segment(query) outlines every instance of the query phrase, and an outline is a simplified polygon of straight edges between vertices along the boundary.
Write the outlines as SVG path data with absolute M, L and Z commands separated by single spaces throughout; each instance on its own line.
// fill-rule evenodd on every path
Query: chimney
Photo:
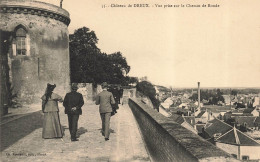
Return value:
M 200 82 L 198 82 L 198 107 L 200 110 Z
M 62 8 L 62 6 L 63 0 L 60 0 L 60 8 Z

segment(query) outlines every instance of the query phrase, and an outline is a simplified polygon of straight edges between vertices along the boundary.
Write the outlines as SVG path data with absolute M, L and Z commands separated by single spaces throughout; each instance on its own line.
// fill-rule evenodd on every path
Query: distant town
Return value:
M 194 133 L 197 134 L 208 141 L 237 158 L 241 155 L 248 155 L 246 156 L 242 156 L 242 160 L 255 159 L 259 159 L 252 149 L 260 150 L 260 115 L 260 88 L 201 88 L 198 82 L 198 88 L 180 88 L 176 89 L 172 88 L 168 88 L 161 86 L 155 86 L 157 97 L 161 103 L 159 109 L 160 113 L 172 119 Z M 236 151 L 240 149 L 240 152 Z

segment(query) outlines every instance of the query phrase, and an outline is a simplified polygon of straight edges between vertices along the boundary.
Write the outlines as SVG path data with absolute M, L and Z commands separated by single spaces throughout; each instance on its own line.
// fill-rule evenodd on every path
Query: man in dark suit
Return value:
M 65 108 L 65 114 L 69 115 L 68 116 L 69 129 L 71 136 L 71 141 L 78 141 L 78 139 L 76 137 L 76 131 L 77 133 L 79 115 L 83 114 L 82 113 L 82 109 L 81 108 L 84 104 L 84 102 L 82 94 L 78 93 L 77 90 L 78 88 L 76 84 L 72 84 L 71 88 L 72 90 L 71 92 L 67 93 L 64 99 L 63 105 Z
M 111 92 L 112 92 L 113 95 L 115 100 L 116 104 L 117 105 L 119 104 L 120 100 L 120 92 L 118 88 L 119 87 L 114 87 Z M 117 106 L 117 108 L 117 109 L 120 107 Z
M 99 110 L 102 122 L 102 135 L 105 136 L 105 140 L 108 141 L 109 139 L 109 132 L 110 120 L 112 109 L 112 108 L 111 104 L 115 104 L 115 101 L 113 96 L 112 93 L 107 91 L 108 84 L 105 82 L 101 84 L 103 91 L 98 94 L 96 100 L 96 105 L 100 105 L 99 108 Z
M 123 96 L 123 91 L 122 87 L 119 87 L 119 105 L 120 103 L 120 98 L 124 97 Z
M 115 101 L 115 104 L 111 104 L 112 108 L 112 111 L 111 116 L 115 115 L 117 112 L 118 107 L 119 109 L 118 102 L 118 101 L 116 97 L 117 95 L 117 91 L 115 87 L 114 86 L 110 86 L 112 87 L 107 88 L 107 91 L 112 93 L 113 96 Z

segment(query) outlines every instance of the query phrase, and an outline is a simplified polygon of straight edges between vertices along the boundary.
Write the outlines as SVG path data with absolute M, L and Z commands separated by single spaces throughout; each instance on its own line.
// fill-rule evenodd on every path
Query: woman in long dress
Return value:
M 63 102 L 63 101 L 62 97 L 55 93 L 53 93 L 53 91 L 56 86 L 55 84 L 53 85 L 52 85 L 48 83 L 47 86 L 46 92 L 45 93 L 42 97 L 42 110 L 44 114 L 43 129 L 42 133 L 42 137 L 45 139 L 52 138 L 62 138 L 63 136 L 63 131 L 61 127 L 59 115 L 58 100 L 59 102 Z

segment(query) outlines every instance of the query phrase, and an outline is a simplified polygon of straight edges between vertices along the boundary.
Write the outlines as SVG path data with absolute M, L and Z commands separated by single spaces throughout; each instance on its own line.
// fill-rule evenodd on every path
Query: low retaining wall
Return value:
M 141 131 L 148 150 L 154 162 L 155 161 L 165 161 L 163 162 L 181 161 L 238 161 L 233 158 L 227 153 L 218 148 L 205 140 L 199 136 L 195 134 L 183 127 L 179 124 L 157 112 L 157 111 L 149 107 L 137 99 L 129 99 L 129 106 L 132 110 Z

